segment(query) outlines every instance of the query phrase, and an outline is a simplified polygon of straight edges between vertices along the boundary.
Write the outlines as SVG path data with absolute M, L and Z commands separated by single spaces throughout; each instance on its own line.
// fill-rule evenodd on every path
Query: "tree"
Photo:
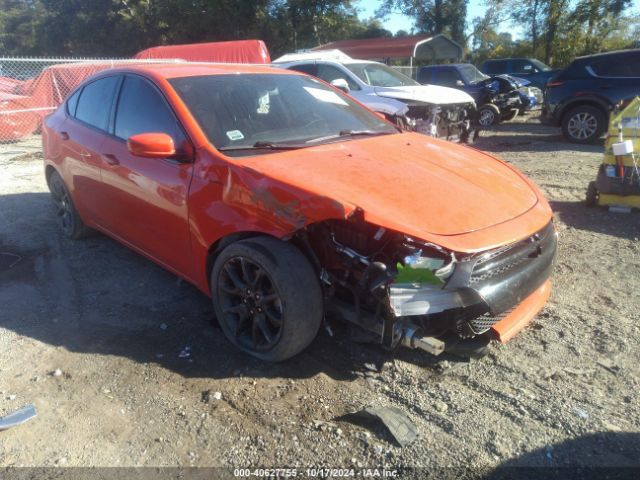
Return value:
M 37 53 L 37 37 L 36 30 L 41 21 L 43 13 L 43 6 L 36 0 L 0 0 L 0 52 L 5 55 L 27 55 Z
M 413 18 L 415 27 L 418 32 L 433 35 L 442 33 L 448 35 L 454 40 L 464 46 L 466 42 L 465 30 L 466 26 L 467 0 L 384 0 L 376 14 L 383 18 L 394 12 L 399 12 Z

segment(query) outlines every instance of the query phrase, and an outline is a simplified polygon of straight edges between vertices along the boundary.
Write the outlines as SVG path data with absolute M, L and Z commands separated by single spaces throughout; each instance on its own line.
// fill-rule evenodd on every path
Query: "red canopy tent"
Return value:
M 189 61 L 232 63 L 242 63 L 267 64 L 271 62 L 268 50 L 264 42 L 260 40 L 241 40 L 237 41 L 216 42 L 176 45 L 156 46 L 140 51 L 133 57 L 137 59 L 181 59 Z
M 107 61 L 92 63 L 75 63 L 54 65 L 46 68 L 35 78 L 25 81 L 14 81 L 10 91 L 3 91 L 0 86 L 0 141 L 15 141 L 37 131 L 43 118 L 54 110 L 62 103 L 69 93 L 87 77 L 103 70 L 119 65 L 118 62 Z M 0 85 L 8 84 L 13 82 L 2 82 Z

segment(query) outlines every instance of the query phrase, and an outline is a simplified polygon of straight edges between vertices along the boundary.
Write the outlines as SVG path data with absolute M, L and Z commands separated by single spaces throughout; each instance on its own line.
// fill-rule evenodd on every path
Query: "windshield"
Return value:
M 541 71 L 550 71 L 551 69 L 551 67 L 536 59 L 532 59 L 530 60 L 533 65 Z
M 478 70 L 475 66 L 471 65 L 459 65 L 459 71 L 464 80 L 466 84 L 472 84 L 490 78 Z
M 346 96 L 339 93 L 314 78 L 301 75 L 269 74 L 230 74 L 174 78 L 169 81 L 194 116 L 212 144 L 217 148 L 238 155 L 256 155 L 255 149 L 301 148 L 331 141 L 339 141 L 363 135 L 381 135 L 399 132 L 393 126 Z
M 362 81 L 371 86 L 383 87 L 416 86 L 421 84 L 407 76 L 383 64 L 375 63 L 350 63 L 344 65 L 362 80 Z

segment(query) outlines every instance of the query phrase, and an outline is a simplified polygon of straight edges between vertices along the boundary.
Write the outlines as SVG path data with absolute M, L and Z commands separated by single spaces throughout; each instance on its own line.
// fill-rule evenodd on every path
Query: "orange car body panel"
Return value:
M 114 237 L 210 294 L 206 262 L 211 248 L 226 236 L 243 232 L 258 232 L 285 239 L 303 227 L 323 220 L 348 218 L 359 207 L 367 221 L 458 252 L 469 253 L 495 248 L 528 237 L 551 221 L 551 209 L 538 188 L 513 167 L 474 149 L 412 133 L 349 140 L 292 151 L 233 158 L 225 156 L 210 144 L 197 122 L 167 80 L 174 77 L 239 73 L 298 74 L 287 70 L 245 65 L 198 66 L 150 64 L 115 69 L 92 77 L 130 73 L 144 76 L 159 88 L 193 144 L 194 162 L 187 163 L 131 156 L 125 143 L 106 133 L 101 143 L 95 131 L 80 125 L 61 108 L 47 118 L 43 134 L 45 164 L 59 171 L 77 202 L 80 215 L 87 224 Z M 87 157 L 78 156 L 86 141 L 96 149 Z M 66 131 L 72 137 L 63 143 L 52 131 Z M 509 330 L 505 328 L 502 336 L 507 339 Z
M 536 315 L 544 306 L 549 298 L 551 291 L 551 281 L 547 280 L 524 300 L 512 311 L 504 318 L 497 323 L 492 328 L 501 343 L 505 343 L 527 326 Z

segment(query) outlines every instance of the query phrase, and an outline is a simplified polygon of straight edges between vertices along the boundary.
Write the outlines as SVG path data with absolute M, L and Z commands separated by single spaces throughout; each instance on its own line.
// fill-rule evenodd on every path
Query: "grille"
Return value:
M 482 284 L 495 277 L 502 277 L 530 262 L 535 260 L 540 254 L 540 245 L 544 243 L 546 238 L 552 231 L 552 226 L 550 223 L 547 227 L 528 238 L 524 240 L 496 250 L 486 254 L 476 261 L 470 279 L 470 286 L 476 286 Z

